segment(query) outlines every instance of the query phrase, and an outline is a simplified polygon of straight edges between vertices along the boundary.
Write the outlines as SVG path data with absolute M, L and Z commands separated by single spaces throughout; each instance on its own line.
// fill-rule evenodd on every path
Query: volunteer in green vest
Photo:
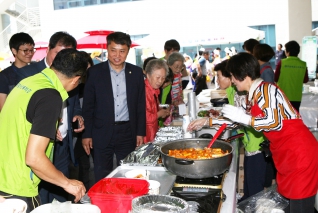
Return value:
M 0 114 L 0 195 L 8 199 L 13 198 L 18 198 L 24 200 L 28 205 L 28 213 L 41 204 L 38 194 L 38 185 L 41 179 L 61 187 L 69 193 L 75 196 L 75 203 L 85 194 L 85 188 L 82 182 L 66 178 L 60 171 L 55 168 L 51 161 L 53 142 L 55 138 L 58 121 L 62 106 L 62 102 L 68 98 L 68 92 L 77 87 L 81 76 L 86 70 L 88 62 L 84 58 L 76 49 L 64 49 L 58 53 L 53 62 L 51 68 L 47 68 L 35 75 L 25 79 L 18 83 L 7 98 Z
M 285 44 L 285 54 L 288 58 L 283 59 L 277 64 L 275 72 L 275 81 L 280 88 L 288 98 L 292 105 L 298 112 L 301 104 L 303 83 L 307 83 L 309 79 L 308 78 L 308 74 L 306 62 L 303 61 L 298 58 L 298 55 L 300 51 L 300 45 L 295 41 L 290 41 Z
M 245 127 L 241 126 L 243 127 L 236 132 L 239 133 L 245 133 L 244 137 L 242 141 L 244 145 L 245 150 L 244 163 L 244 196 L 239 200 L 241 201 L 263 190 L 265 185 L 265 179 L 267 162 L 266 162 L 264 154 L 260 150 L 260 143 L 266 140 L 263 134 L 257 131 L 250 127 Z M 246 108 L 246 94 L 238 93 L 235 87 L 231 82 L 231 75 L 226 69 L 226 65 L 228 60 L 225 60 L 215 66 L 214 70 L 217 72 L 217 78 L 218 84 L 220 89 L 226 89 L 229 104 L 236 106 L 240 106 Z M 202 118 L 191 122 L 188 127 L 189 130 L 194 130 L 202 128 L 204 126 L 211 126 L 215 123 L 215 119 L 211 118 Z

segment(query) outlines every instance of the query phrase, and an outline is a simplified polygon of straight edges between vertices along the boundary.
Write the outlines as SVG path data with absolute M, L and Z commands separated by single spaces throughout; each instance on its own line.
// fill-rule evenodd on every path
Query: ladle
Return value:
M 216 140 L 227 126 L 226 122 L 225 124 L 224 122 L 219 129 L 215 134 L 208 145 L 207 148 L 211 148 L 214 143 Z

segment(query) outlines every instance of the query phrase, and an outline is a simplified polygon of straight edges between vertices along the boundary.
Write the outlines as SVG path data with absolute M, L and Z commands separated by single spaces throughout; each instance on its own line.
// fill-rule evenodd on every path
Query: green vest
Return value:
M 47 68 L 41 72 L 23 80 L 15 86 L 8 97 L 0 114 L 0 191 L 7 192 L 5 193 L 26 197 L 33 197 L 38 195 L 38 184 L 40 183 L 40 179 L 36 176 L 26 164 L 25 160 L 26 150 L 32 124 L 27 121 L 26 117 L 26 113 L 29 102 L 33 94 L 40 89 L 49 88 L 56 89 L 60 94 L 64 102 L 68 98 L 68 94 L 52 69 Z M 46 155 L 49 157 L 51 153 L 54 142 L 50 142 L 46 151 Z
M 231 86 L 227 88 L 226 91 L 228 100 L 230 105 L 234 105 L 234 96 L 236 92 L 235 87 L 236 86 Z
M 243 133 L 245 134 L 243 138 L 242 139 L 243 145 L 244 143 L 245 150 L 249 152 L 253 152 L 259 150 L 260 148 L 259 144 L 263 142 L 266 139 L 262 132 L 257 132 L 254 128 L 250 127 L 243 127 L 242 129 L 238 130 L 237 131 L 238 134 Z M 234 96 L 236 92 L 234 85 L 226 89 L 227 96 L 229 101 L 229 104 L 234 105 Z
M 290 101 L 301 101 L 302 97 L 302 92 L 303 82 L 306 72 L 306 63 L 298 58 L 299 57 L 290 56 L 288 58 L 284 59 L 281 60 L 281 64 L 280 75 L 277 84 L 279 86 Z

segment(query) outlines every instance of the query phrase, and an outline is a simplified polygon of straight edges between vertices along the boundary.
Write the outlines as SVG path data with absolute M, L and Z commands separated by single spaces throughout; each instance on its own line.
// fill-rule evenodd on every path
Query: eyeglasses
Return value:
M 182 71 L 184 67 L 182 66 L 183 67 L 179 67 L 175 66 L 177 67 L 171 67 L 174 68 L 175 70 L 179 70 Z
M 24 49 L 26 50 L 18 49 L 24 52 L 24 54 L 26 54 L 30 53 L 31 54 L 35 52 L 35 49 Z

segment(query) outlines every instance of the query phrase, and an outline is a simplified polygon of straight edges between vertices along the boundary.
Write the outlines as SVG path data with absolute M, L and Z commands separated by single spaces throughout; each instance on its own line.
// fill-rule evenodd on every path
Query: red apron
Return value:
M 283 120 L 282 130 L 276 131 L 263 132 L 265 136 L 270 142 L 270 148 L 277 172 L 277 176 L 276 179 L 278 192 L 287 198 L 292 199 L 301 199 L 310 197 L 317 194 L 318 186 L 318 143 L 316 139 L 305 125 L 301 119 L 293 119 L 289 120 Z M 251 109 L 251 115 L 255 117 L 264 115 L 262 111 L 257 104 L 257 100 L 254 100 L 254 103 Z

